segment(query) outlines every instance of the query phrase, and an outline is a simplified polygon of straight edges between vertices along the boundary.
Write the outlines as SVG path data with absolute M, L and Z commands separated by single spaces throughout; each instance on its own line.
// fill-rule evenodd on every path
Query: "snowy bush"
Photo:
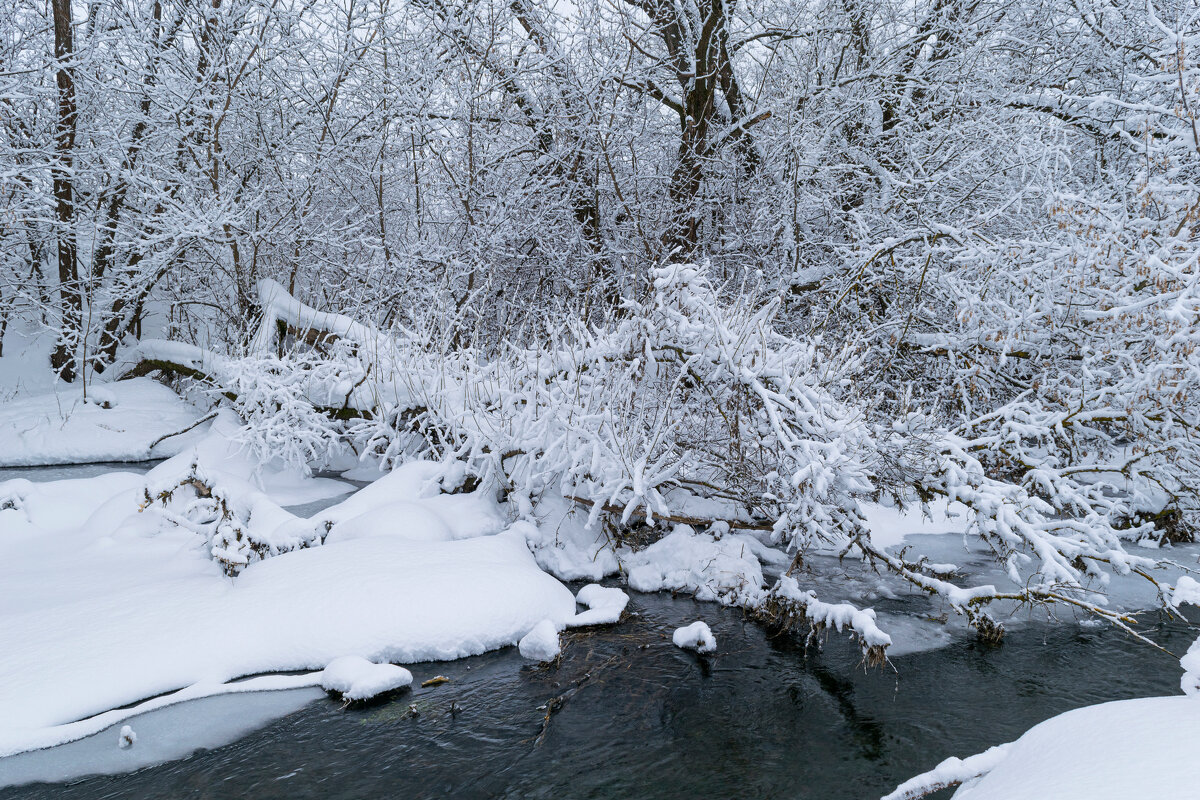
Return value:
M 235 576 L 248 565 L 273 555 L 322 543 L 325 530 L 318 528 L 310 530 L 303 524 L 283 525 L 296 519 L 240 480 L 226 480 L 219 474 L 211 473 L 195 461 L 182 478 L 172 478 L 145 486 L 140 512 L 158 517 L 163 523 L 191 531 L 198 535 L 208 553 L 228 576 Z
M 349 410 L 349 395 L 365 378 L 365 372 L 343 343 L 337 343 L 329 356 L 320 354 L 290 353 L 283 356 L 261 355 L 230 360 L 226 366 L 222 390 L 233 396 L 231 406 L 245 422 L 237 440 L 263 463 L 277 460 L 284 464 L 298 466 L 307 471 L 314 465 L 320 465 L 341 449 L 342 427 L 338 417 Z
M 772 589 L 763 585 L 758 568 L 736 569 L 737 583 L 713 591 L 703 574 L 671 585 L 745 607 L 778 622 L 853 630 L 869 660 L 880 661 L 888 642 L 867 611 L 825 605 L 799 586 L 805 553 L 814 548 L 860 557 L 943 599 L 988 638 L 1003 633 L 986 608 L 995 601 L 1074 607 L 1129 628 L 1131 619 L 1106 607 L 1101 593 L 1109 575 L 1136 571 L 1150 579 L 1162 560 L 1127 553 L 1122 543 L 1157 535 L 1152 518 L 1172 496 L 1154 472 L 1123 484 L 1099 478 L 1079 461 L 1131 447 L 1129 441 L 1103 429 L 1096 413 L 1061 416 L 1023 396 L 965 426 L 949 427 L 909 396 L 898 406 L 871 398 L 858 383 L 874 356 L 867 343 L 850 341 L 830 350 L 822 339 L 789 337 L 776 329 L 777 300 L 742 292 L 725 301 L 700 265 L 673 265 L 653 270 L 652 293 L 643 301 L 626 300 L 624 317 L 603 327 L 570 320 L 539 350 L 509 346 L 497 354 L 450 346 L 405 328 L 388 335 L 339 315 L 323 314 L 288 297 L 269 281 L 262 287 L 265 316 L 256 339 L 260 348 L 281 348 L 278 330 L 290 331 L 292 350 L 282 357 L 265 351 L 225 362 L 222 390 L 245 423 L 238 437 L 256 455 L 315 467 L 344 447 L 390 467 L 417 457 L 443 462 L 443 491 L 486 491 L 504 498 L 513 518 L 531 518 L 540 502 L 565 499 L 585 509 L 591 526 L 604 526 L 613 548 L 646 546 L 662 535 L 664 525 L 708 530 L 680 552 L 719 550 L 724 533 L 747 534 L 790 555 L 794 570 Z M 923 562 L 873 546 L 859 503 L 884 493 L 906 504 L 939 495 L 966 506 L 971 532 L 990 545 L 1018 589 L 960 586 Z M 630 570 L 638 555 L 621 549 Z M 662 576 L 645 584 L 667 589 Z

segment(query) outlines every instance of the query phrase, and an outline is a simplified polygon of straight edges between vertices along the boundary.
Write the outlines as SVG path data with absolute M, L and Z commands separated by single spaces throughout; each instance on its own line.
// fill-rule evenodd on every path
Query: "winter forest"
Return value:
M 183 785 L 234 798 L 291 770 L 286 797 L 703 797 L 1098 799 L 1200 795 L 1200 643 L 1193 628 L 1200 584 L 1200 4 L 1179 0 L 0 0 L 0 797 L 176 796 Z M 343 745 L 410 771 L 403 778 L 251 732 L 317 716 Z M 653 706 L 646 719 L 610 720 L 621 704 Z M 709 750 L 681 737 L 687 724 L 710 730 Z M 1017 701 L 1036 668 L 1040 707 Z M 416 769 L 439 746 L 461 761 Z M 951 712 L 946 685 L 973 690 Z M 384 722 L 405 744 L 381 743 Z

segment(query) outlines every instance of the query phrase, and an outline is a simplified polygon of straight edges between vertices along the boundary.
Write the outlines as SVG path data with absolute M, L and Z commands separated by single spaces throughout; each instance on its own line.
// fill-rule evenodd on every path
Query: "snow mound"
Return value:
M 572 628 L 593 625 L 613 624 L 618 622 L 629 600 L 628 595 L 620 589 L 605 587 L 595 584 L 589 584 L 581 589 L 576 596 L 576 603 L 588 606 L 588 610 L 577 614 L 569 624 Z
M 617 573 L 620 567 L 617 557 L 600 525 L 588 526 L 588 515 L 561 497 L 546 496 L 538 504 L 536 510 L 536 524 L 527 523 L 524 529 L 531 549 L 540 567 L 562 580 L 584 580 L 597 581 Z
M 448 494 L 443 492 L 448 470 L 445 464 L 429 461 L 413 461 L 402 465 L 337 504 L 322 511 L 314 519 L 321 527 L 328 526 L 331 534 L 338 530 L 335 540 L 344 536 L 351 538 L 364 535 L 395 535 L 412 540 L 462 539 L 495 534 L 509 527 L 498 504 L 483 492 Z
M 708 533 L 697 534 L 688 525 L 677 525 L 672 532 L 648 547 L 635 553 L 626 551 L 622 553 L 630 587 L 637 591 L 646 592 L 673 590 L 691 592 L 699 601 L 719 601 L 730 605 L 748 592 L 759 592 L 763 582 L 762 566 L 748 545 L 738 537 L 717 539 Z
M 716 640 L 708 625 L 702 621 L 697 621 L 689 625 L 676 629 L 672 636 L 672 641 L 677 647 L 690 650 L 703 654 L 715 652 L 717 648 Z
M 540 622 L 519 641 L 519 651 L 522 656 L 529 659 L 544 662 L 549 661 L 557 657 L 561 651 L 557 628 L 552 620 L 546 619 Z
M 374 663 L 358 656 L 345 656 L 332 660 L 321 673 L 321 686 L 328 691 L 337 692 L 346 700 L 357 701 L 369 700 L 384 693 L 408 686 L 412 683 L 413 676 L 407 669 L 388 663 Z
M 183 435 L 163 437 L 181 431 L 199 420 L 203 414 L 166 387 L 148 378 L 138 378 L 89 387 L 87 400 L 82 386 L 61 386 L 53 392 L 10 399 L 0 406 L 0 466 L 22 466 L 113 461 L 139 461 L 176 454 L 195 441 L 201 428 Z
M 1196 756 L 1196 745 L 1200 738 L 1200 699 L 1177 696 L 1118 701 L 1081 708 L 1055 717 L 1032 728 L 1005 749 L 1004 757 L 982 776 L 962 785 L 954 796 L 955 800 L 1012 800 L 1016 798 L 1037 798 L 1041 800 L 1128 800 L 1132 798 L 1191 798 L 1200 793 L 1200 760 Z
M 388 504 L 332 526 L 325 540 L 326 544 L 361 538 L 384 537 L 395 537 L 409 541 L 446 541 L 453 538 L 451 529 L 441 517 L 423 505 L 406 501 L 401 501 Z

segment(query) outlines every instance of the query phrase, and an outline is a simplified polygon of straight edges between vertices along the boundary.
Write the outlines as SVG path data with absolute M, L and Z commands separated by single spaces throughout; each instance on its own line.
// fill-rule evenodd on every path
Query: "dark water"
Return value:
M 875 798 L 950 755 L 964 756 L 1014 738 L 1039 721 L 1072 708 L 1103 701 L 1178 692 L 1179 663 L 1110 629 L 1031 625 L 1012 632 L 998 648 L 959 638 L 947 648 L 896 658 L 895 670 L 863 670 L 852 643 L 836 635 L 820 650 L 805 650 L 794 636 L 774 636 L 736 611 L 669 597 L 637 595 L 630 602 L 634 617 L 618 626 L 568 635 L 561 665 L 535 668 L 511 650 L 447 664 L 415 665 L 416 684 L 440 673 L 452 682 L 404 693 L 387 703 L 364 709 L 345 709 L 334 700 L 320 700 L 228 746 L 134 773 L 0 791 L 0 798 L 491 798 L 788 798 L 824 800 Z M 701 659 L 670 644 L 673 628 L 703 618 L 714 628 L 720 649 L 713 658 Z M 1183 652 L 1194 635 L 1176 622 L 1153 631 L 1174 652 Z

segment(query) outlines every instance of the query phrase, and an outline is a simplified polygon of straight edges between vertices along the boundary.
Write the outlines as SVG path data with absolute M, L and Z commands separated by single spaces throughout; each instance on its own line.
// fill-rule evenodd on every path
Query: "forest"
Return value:
M 1200 5 L 1187 0 L 0 0 L 0 467 L 169 459 L 120 487 L 127 511 L 199 546 L 195 569 L 261 590 L 265 609 L 301 584 L 271 563 L 317 566 L 318 551 L 383 570 L 391 551 L 350 558 L 349 540 L 375 540 L 389 508 L 440 548 L 458 544 L 489 598 L 512 588 L 480 565 L 507 564 L 532 613 L 481 638 L 370 637 L 319 656 L 223 662 L 220 682 L 266 672 L 333 668 L 339 655 L 399 664 L 458 658 L 516 643 L 535 662 L 559 657 L 559 631 L 624 620 L 624 589 L 709 600 L 813 644 L 847 634 L 864 667 L 888 671 L 893 638 L 874 601 L 912 596 L 983 644 L 998 646 L 1015 616 L 1102 623 L 1152 652 L 1165 644 L 1150 619 L 1182 620 L 1200 600 L 1195 543 L 1200 532 Z M 80 485 L 77 515 L 50 524 L 54 493 L 0 473 L 0 529 L 120 531 L 116 483 Z M 98 700 L 29 716 L 0 735 L 0 757 L 72 739 L 50 731 L 195 682 L 159 672 Z M 892 794 L 910 799 L 1000 770 L 1008 749 L 942 765 Z M 946 547 L 903 537 L 915 531 L 943 533 L 981 558 L 973 569 L 940 562 Z M 336 476 L 368 484 L 338 506 L 300 514 L 297 504 L 337 496 Z M 1184 692 L 1200 693 L 1200 641 L 1184 659 Z M 26 563 L 13 551 L 11 610 L 21 612 Z M 82 640 L 26 648 L 31 669 Z M 701 653 L 717 647 L 707 626 L 679 644 Z M 557 581 L 606 581 L 578 592 L 579 615 Z M 20 614 L 0 635 L 3 650 L 25 636 Z M 1183 797 L 1200 775 L 1182 770 Z

